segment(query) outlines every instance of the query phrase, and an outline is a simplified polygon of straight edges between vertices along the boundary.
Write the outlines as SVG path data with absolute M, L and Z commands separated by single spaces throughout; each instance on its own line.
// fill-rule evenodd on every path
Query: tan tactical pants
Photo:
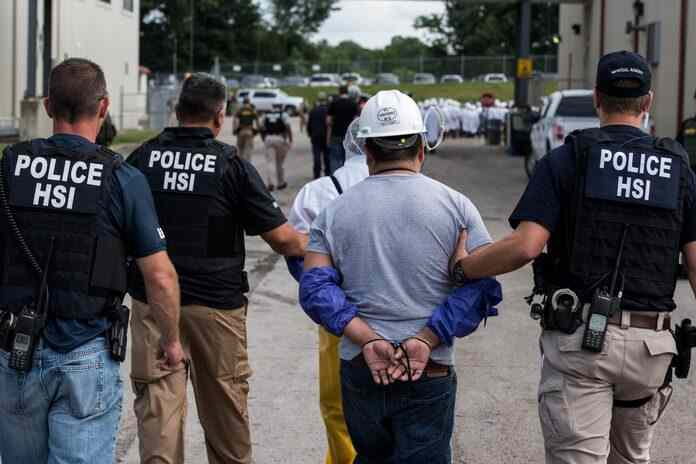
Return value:
M 252 128 L 243 128 L 238 131 L 237 137 L 237 147 L 239 152 L 239 156 L 247 161 L 251 162 L 252 157 L 254 134 Z
M 673 356 L 676 352 L 676 344 L 670 332 L 609 325 L 603 351 L 595 354 L 581 349 L 584 325 L 571 335 L 545 330 L 540 339 L 543 361 L 539 394 L 539 413 L 545 444 L 547 464 L 646 464 L 650 462 L 650 447 L 655 425 L 671 398 L 671 387 L 661 388 Z M 651 400 L 639 407 L 617 407 L 613 400 L 636 400 L 653 396 Z
M 289 150 L 289 144 L 285 141 L 283 137 L 275 135 L 268 135 L 265 140 L 265 156 L 266 162 L 265 177 L 268 185 L 280 185 L 285 183 L 284 163 Z
M 189 364 L 170 371 L 157 368 L 160 333 L 148 306 L 133 299 L 132 323 L 132 381 L 136 397 L 134 407 L 138 423 L 139 446 L 141 462 L 148 464 L 184 464 L 184 429 L 187 404 L 186 394 L 187 378 L 190 372 L 200 421 L 204 431 L 208 460 L 212 464 L 247 464 L 251 462 L 251 444 L 247 401 L 251 371 L 247 358 L 246 309 L 220 310 L 194 305 L 182 307 L 180 324 L 182 344 Z

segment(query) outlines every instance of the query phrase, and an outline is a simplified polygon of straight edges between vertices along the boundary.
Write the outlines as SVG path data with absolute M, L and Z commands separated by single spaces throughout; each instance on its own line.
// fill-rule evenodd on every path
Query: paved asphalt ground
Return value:
M 316 328 L 297 305 L 297 286 L 286 271 L 284 263 L 259 239 L 249 238 L 247 267 L 252 280 L 248 321 L 250 357 L 254 373 L 251 382 L 250 410 L 255 464 L 298 464 L 322 462 L 326 446 L 318 408 Z M 530 291 L 531 269 L 527 267 L 501 278 L 505 299 L 500 308 L 500 317 L 489 319 L 487 326 L 457 343 L 456 366 L 459 381 L 454 442 L 454 463 L 518 464 L 543 462 L 543 448 L 537 413 L 536 395 L 540 364 L 537 341 L 539 330 L 522 299 Z M 448 140 L 437 153 L 429 156 L 425 168 L 426 174 L 466 194 L 478 206 L 492 235 L 498 239 L 509 232 L 507 219 L 526 183 L 521 159 L 505 156 L 501 148 L 487 147 L 474 140 Z M 657 428 L 652 455 L 654 464 L 696 464 L 696 375 L 689 382 L 676 381 L 674 398 Z M 307 138 L 300 135 L 288 158 L 287 169 L 290 188 L 276 196 L 286 212 L 296 192 L 311 177 L 311 157 Z M 129 362 L 123 365 L 125 388 L 123 423 L 118 443 L 119 463 L 138 463 L 137 441 L 132 406 L 132 392 L 127 381 Z M 187 463 L 206 463 L 203 437 L 191 394 L 186 443 Z M 694 299 L 686 282 L 680 281 L 678 291 L 679 317 L 696 317 Z M 262 158 L 261 145 L 257 142 L 255 161 Z

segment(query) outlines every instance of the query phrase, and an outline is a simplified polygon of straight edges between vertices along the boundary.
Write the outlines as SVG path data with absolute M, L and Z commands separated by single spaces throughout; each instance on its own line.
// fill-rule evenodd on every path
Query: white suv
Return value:
M 566 136 L 575 130 L 588 128 L 599 127 L 600 123 L 594 106 L 592 90 L 565 90 L 553 93 L 545 99 L 545 103 L 539 120 L 532 126 L 531 135 L 532 150 L 525 163 L 525 169 L 528 175 L 532 174 L 537 161 L 554 149 L 563 144 Z
M 243 104 L 244 99 L 248 97 L 258 111 L 272 111 L 274 104 L 281 104 L 284 110 L 293 116 L 298 113 L 300 107 L 304 105 L 304 99 L 301 97 L 296 97 L 290 96 L 280 89 L 240 89 L 237 93 L 236 98 L 239 105 Z

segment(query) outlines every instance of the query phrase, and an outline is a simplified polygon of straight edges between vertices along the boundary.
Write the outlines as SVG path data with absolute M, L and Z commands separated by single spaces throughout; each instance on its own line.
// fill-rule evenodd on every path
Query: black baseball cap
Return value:
M 652 77 L 650 67 L 644 58 L 637 53 L 626 51 L 620 51 L 607 54 L 600 58 L 597 69 L 596 86 L 602 93 L 613 97 L 634 98 L 646 95 L 651 89 L 651 83 Z

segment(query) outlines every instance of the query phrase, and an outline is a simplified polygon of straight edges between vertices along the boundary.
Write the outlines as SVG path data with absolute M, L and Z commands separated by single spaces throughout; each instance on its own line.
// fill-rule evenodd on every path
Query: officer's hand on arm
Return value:
M 137 259 L 137 264 L 143 276 L 145 285 L 148 303 L 160 329 L 162 336 L 160 343 L 163 353 L 163 359 L 159 367 L 167 368 L 173 368 L 184 361 L 184 355 L 179 336 L 180 293 L 177 273 L 166 252 L 162 251 Z
M 535 259 L 543 250 L 550 237 L 550 232 L 543 226 L 534 222 L 522 221 L 513 233 L 499 241 L 468 254 L 465 247 L 458 247 L 457 251 L 453 260 L 456 264 L 452 267 L 451 275 L 456 284 L 463 284 L 468 280 L 494 276 L 513 271 L 522 267 Z M 461 233 L 466 235 L 466 230 Z
M 274 251 L 284 256 L 304 256 L 309 239 L 308 235 L 299 232 L 288 223 L 282 225 L 273 229 L 268 232 L 261 234 L 262 239 L 268 243 Z

